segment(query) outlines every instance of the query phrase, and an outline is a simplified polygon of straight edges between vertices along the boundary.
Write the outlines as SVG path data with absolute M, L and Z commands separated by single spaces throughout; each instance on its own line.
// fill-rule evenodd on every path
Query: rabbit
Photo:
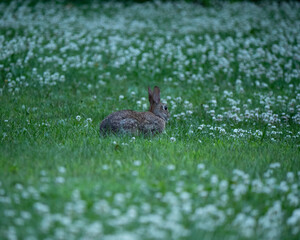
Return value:
M 115 133 L 128 133 L 134 135 L 140 134 L 141 133 L 145 135 L 160 133 L 164 131 L 166 122 L 167 122 L 170 116 L 167 105 L 160 102 L 160 91 L 159 87 L 155 86 L 153 92 L 148 86 L 148 93 L 150 105 L 149 111 L 145 112 L 138 112 L 130 110 L 123 110 L 113 113 L 108 116 L 101 122 L 100 127 L 100 134 Z

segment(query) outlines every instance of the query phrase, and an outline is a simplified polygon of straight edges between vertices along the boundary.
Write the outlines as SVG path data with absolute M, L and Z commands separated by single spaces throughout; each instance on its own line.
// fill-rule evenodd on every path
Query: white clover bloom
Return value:
M 60 166 L 59 165 L 58 170 L 60 173 L 65 173 L 66 172 L 66 168 L 62 166 Z
M 19 190 L 23 190 L 24 189 L 23 185 L 22 185 L 19 183 L 18 182 L 15 186 L 16 189 Z M 1 183 L 0 185 L 1 187 Z
M 25 211 L 21 211 L 20 216 L 24 219 L 29 220 L 27 219 L 31 219 L 32 216 L 30 212 Z
M 175 165 L 171 164 L 167 166 L 167 169 L 170 171 L 175 170 Z
M 171 137 L 170 140 L 171 142 L 175 142 L 176 140 L 176 138 L 175 137 Z
M 86 227 L 86 231 L 88 238 L 88 239 L 93 238 L 98 238 L 100 233 L 102 233 L 102 228 L 103 230 L 102 224 L 99 222 L 93 222 L 93 223 L 89 225 Z
M 293 182 L 294 180 L 294 173 L 292 172 L 288 172 L 287 174 L 287 178 L 288 182 Z
M 291 193 L 289 193 L 287 197 L 287 201 L 288 200 L 290 205 L 292 206 L 296 206 L 294 207 L 298 206 L 300 200 L 299 199 L 295 194 Z
M 205 169 L 205 165 L 203 163 L 199 163 L 197 166 L 197 170 L 198 169 L 202 170 Z
M 136 166 L 140 166 L 141 165 L 141 161 L 140 160 L 136 160 L 136 162 L 135 160 L 133 164 Z
M 81 116 L 79 115 L 77 115 L 76 118 L 77 121 L 80 121 L 81 120 Z
M 248 238 L 254 235 L 255 231 L 256 222 L 254 218 L 250 216 L 248 216 L 243 213 L 239 213 L 236 217 L 233 222 L 233 225 L 239 227 L 239 230 L 242 235 Z
M 109 166 L 105 164 L 102 166 L 103 171 L 104 170 L 108 170 L 109 168 Z
M 241 183 L 233 186 L 232 185 L 233 191 L 233 193 L 237 200 L 239 200 L 243 194 L 244 195 L 247 191 L 248 189 L 247 185 Z
M 212 185 L 214 185 L 218 184 L 219 180 L 218 181 L 218 176 L 214 174 L 213 176 L 212 174 L 210 181 Z
M 35 202 L 33 206 L 35 210 L 36 210 L 40 213 L 48 213 L 49 211 L 49 207 L 45 204 L 39 202 Z
M 293 226 L 297 224 L 300 224 L 300 208 L 296 209 L 293 212 L 292 216 L 289 219 L 288 217 L 287 224 Z
M 7 137 L 7 133 L 5 132 L 1 135 L 3 136 L 2 139 L 3 139 Z
M 148 104 L 145 103 L 142 105 L 143 109 L 147 109 L 148 108 Z
M 269 167 L 275 169 L 276 168 L 280 168 L 281 164 L 277 162 L 275 163 L 271 163 Z
M 283 214 L 282 210 L 281 203 L 280 201 L 275 201 L 271 207 L 270 207 L 265 215 L 259 218 L 258 223 L 258 232 L 259 232 L 264 235 L 266 239 L 273 239 L 277 236 L 280 236 L 282 223 L 283 223 Z
M 286 181 L 281 181 L 279 187 L 280 190 L 284 192 L 285 192 L 289 191 L 289 187 Z
M 181 102 L 182 100 L 182 98 L 181 97 L 177 97 L 175 100 L 178 102 Z
M 60 176 L 56 178 L 55 181 L 56 183 L 60 183 L 60 184 L 65 182 L 65 179 L 62 177 Z
M 14 217 L 16 214 L 15 210 L 7 209 L 5 210 L 4 211 L 4 215 L 7 217 Z
M 105 200 L 101 200 L 99 201 L 94 203 L 93 208 L 93 209 L 95 213 L 100 215 L 105 214 L 111 211 L 111 209 L 107 201 Z
M 193 220 L 197 223 L 196 226 L 199 230 L 200 229 L 208 231 L 213 231 L 219 226 L 223 225 L 226 220 L 226 216 L 224 212 L 223 211 L 218 209 L 215 205 L 211 204 L 210 204 L 203 207 L 197 208 L 191 218 Z
M 221 192 L 223 192 L 227 191 L 228 187 L 228 181 L 224 180 L 222 180 L 219 184 L 219 188 Z
M 119 100 L 123 100 L 124 98 L 123 94 L 122 96 L 121 94 L 119 97 Z
M 41 170 L 40 173 L 41 176 L 46 176 L 47 174 L 48 173 L 44 170 Z

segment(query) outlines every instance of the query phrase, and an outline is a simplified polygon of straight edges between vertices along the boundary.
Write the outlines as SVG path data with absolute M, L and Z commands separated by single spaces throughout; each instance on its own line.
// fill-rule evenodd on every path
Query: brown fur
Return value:
M 154 87 L 153 93 L 149 87 L 148 92 L 149 97 L 150 107 L 149 111 L 145 112 L 137 112 L 130 110 L 124 110 L 112 113 L 103 120 L 100 125 L 100 133 L 104 134 L 109 132 L 116 133 L 128 133 L 136 135 L 140 133 L 145 134 L 149 134 L 162 133 L 165 127 L 165 124 L 169 117 L 169 113 L 165 105 L 160 102 L 160 91 L 158 87 Z

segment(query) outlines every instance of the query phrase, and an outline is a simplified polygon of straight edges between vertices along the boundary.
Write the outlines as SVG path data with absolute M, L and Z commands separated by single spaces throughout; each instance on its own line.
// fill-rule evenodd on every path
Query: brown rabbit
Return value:
M 150 107 L 149 111 L 145 112 L 138 112 L 130 110 L 124 110 L 112 113 L 103 120 L 100 125 L 100 133 L 103 134 L 111 132 L 116 133 L 124 133 L 137 134 L 142 133 L 148 135 L 148 134 L 159 133 L 163 132 L 165 125 L 169 118 L 169 114 L 168 109 L 166 105 L 160 102 L 160 91 L 159 87 L 155 86 L 153 92 L 151 90 L 148 86 L 148 93 L 149 97 Z

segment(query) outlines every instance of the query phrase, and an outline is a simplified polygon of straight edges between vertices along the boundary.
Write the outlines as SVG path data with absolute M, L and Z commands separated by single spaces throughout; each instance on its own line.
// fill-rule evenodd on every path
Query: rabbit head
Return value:
M 160 102 L 160 91 L 159 87 L 155 86 L 153 92 L 148 86 L 148 91 L 150 106 L 150 110 L 148 110 L 165 121 L 168 121 L 170 115 L 168 111 L 168 108 L 166 104 Z

